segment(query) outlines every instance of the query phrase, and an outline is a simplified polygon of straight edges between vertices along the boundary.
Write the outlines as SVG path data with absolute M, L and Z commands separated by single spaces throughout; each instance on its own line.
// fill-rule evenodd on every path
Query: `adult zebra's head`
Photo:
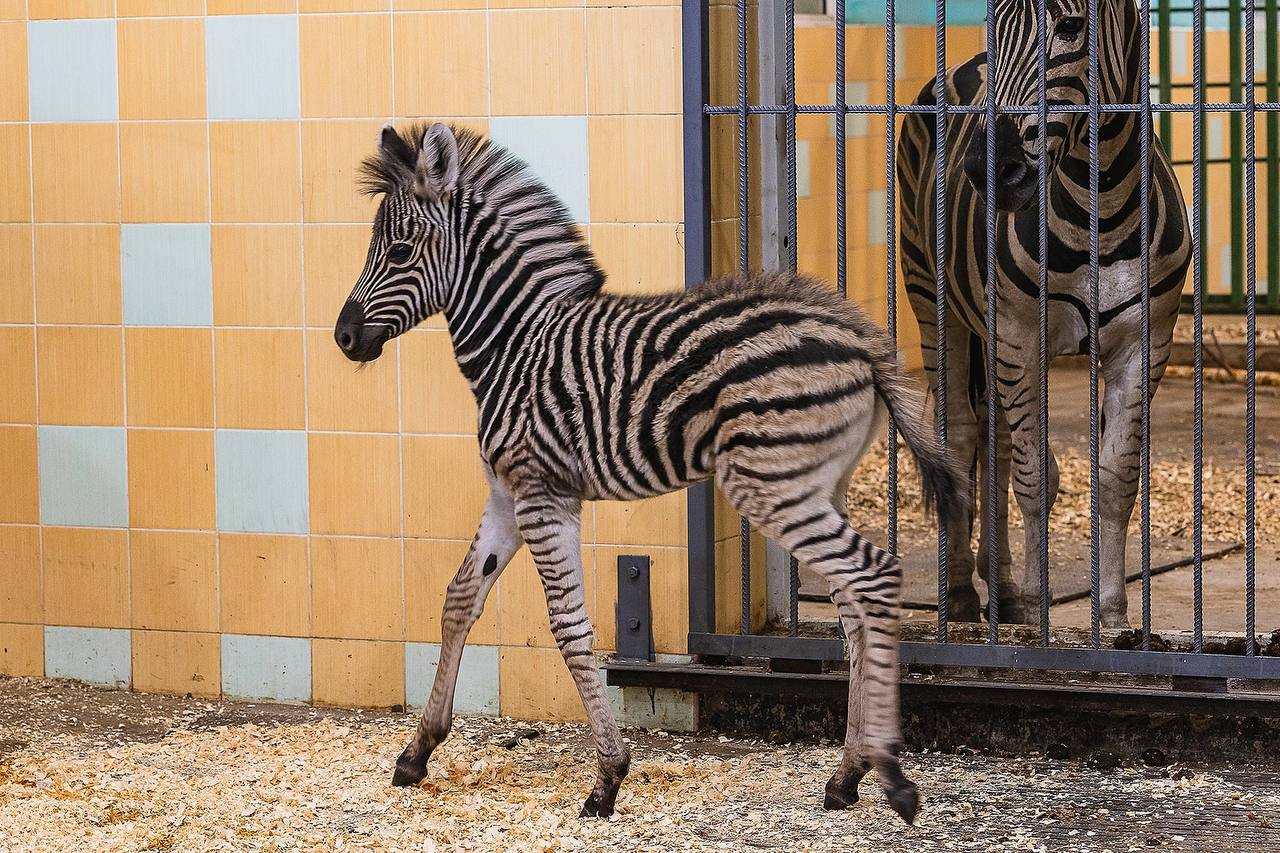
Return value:
M 1046 87 L 1049 116 L 1046 124 L 1048 173 L 1052 174 L 1068 153 L 1088 138 L 1088 113 L 1053 112 L 1054 105 L 1087 105 L 1089 96 L 1089 26 L 1097 26 L 1100 104 L 1129 102 L 1136 97 L 1137 77 L 1131 32 L 1136 32 L 1136 9 L 1132 0 L 1098 0 L 1099 22 L 1090 22 L 1086 0 L 1047 0 L 1046 17 L 1047 64 Z M 1033 107 L 1038 104 L 1039 72 L 1038 6 L 1041 0 L 996 0 L 990 26 L 995 27 L 994 95 L 997 106 Z M 1000 114 L 995 125 L 994 194 L 998 210 L 1016 211 L 1028 208 L 1037 198 L 1039 163 L 1039 117 L 1034 114 Z M 976 118 L 976 127 L 964 157 L 964 170 L 975 190 L 984 198 L 987 190 L 987 121 L 985 115 Z
M 363 163 L 364 189 L 383 196 L 376 215 L 365 267 L 340 313 L 335 328 L 335 342 L 350 360 L 361 362 L 378 359 L 385 343 L 443 308 L 450 285 L 449 272 L 456 269 L 457 242 L 453 230 L 460 166 L 459 144 L 452 129 L 440 123 L 426 129 L 414 128 L 404 137 L 388 124 L 381 132 L 378 153 Z

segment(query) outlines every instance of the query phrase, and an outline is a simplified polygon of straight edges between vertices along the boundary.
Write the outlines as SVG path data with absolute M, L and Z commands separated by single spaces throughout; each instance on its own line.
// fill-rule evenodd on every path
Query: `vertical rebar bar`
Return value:
M 1266 117 L 1267 171 L 1266 175 L 1268 236 L 1267 241 L 1267 305 L 1271 308 L 1280 307 L 1280 241 L 1275 234 L 1276 223 L 1280 221 L 1280 114 L 1268 110 Z M 1275 0 L 1265 0 L 1265 25 L 1266 101 L 1273 104 L 1280 100 L 1280 4 Z
M 749 106 L 747 60 L 748 41 L 747 18 L 747 0 L 737 0 L 737 72 L 738 116 L 738 265 L 741 275 L 749 270 L 750 248 L 749 185 Z M 740 521 L 741 605 L 740 633 L 747 634 L 751 628 L 751 583 L 750 524 L 744 515 Z
M 996 100 L 997 64 L 995 13 L 995 0 L 987 0 L 986 35 L 987 52 L 986 105 L 986 314 L 987 473 L 986 496 L 986 543 L 988 551 L 987 577 L 989 642 L 996 645 L 999 638 L 998 628 L 999 622 L 998 604 L 999 586 L 998 572 L 1000 549 L 996 529 L 998 517 L 998 453 L 997 400 L 999 389 L 996 366 L 998 349 L 996 233 L 997 219 L 995 203 L 996 173 L 997 104 Z
M 946 197 L 947 102 L 946 79 L 946 0 L 936 0 L 935 13 L 935 293 L 936 306 L 935 327 L 935 419 L 939 445 L 947 448 L 947 398 L 946 269 L 946 236 L 945 229 Z M 938 523 L 938 599 L 937 640 L 944 643 L 948 641 L 948 530 L 940 517 Z
M 1204 287 L 1203 196 L 1204 160 L 1203 131 L 1205 114 L 1204 105 L 1204 15 L 1203 0 L 1193 2 L 1193 81 L 1194 103 L 1193 134 L 1193 206 L 1192 246 L 1194 271 L 1193 286 L 1194 359 L 1193 416 L 1193 615 L 1194 629 L 1193 646 L 1196 653 L 1203 651 L 1203 397 L 1203 295 Z
M 1138 121 L 1140 138 L 1140 223 L 1141 349 L 1141 408 L 1140 482 L 1141 500 L 1141 562 L 1142 584 L 1141 594 L 1143 650 L 1150 651 L 1151 617 L 1150 413 L 1151 332 L 1150 325 L 1150 185 L 1151 159 L 1150 144 L 1152 132 L 1150 69 L 1150 0 L 1142 0 L 1140 15 L 1141 33 L 1139 61 L 1142 111 Z
M 888 333 L 896 348 L 897 336 L 896 237 L 896 189 L 895 158 L 896 136 L 896 23 L 894 0 L 886 0 L 886 191 L 885 195 L 886 213 L 886 286 L 887 310 L 886 325 Z M 898 501 L 897 428 L 891 413 L 887 427 L 888 461 L 887 528 L 887 546 L 890 553 L 897 554 L 898 526 Z
M 1256 12 L 1253 0 L 1246 2 L 1245 40 L 1245 168 L 1245 267 L 1244 294 L 1247 319 L 1246 356 L 1245 534 L 1246 538 L 1245 565 L 1246 655 L 1256 655 L 1255 621 L 1256 521 L 1256 301 L 1257 279 L 1256 235 L 1256 71 L 1255 40 Z
M 1093 648 L 1100 648 L 1100 574 L 1101 566 L 1099 470 L 1100 437 L 1099 432 L 1099 235 L 1099 79 L 1098 32 L 1101 26 L 1098 0 L 1088 0 L 1088 64 L 1089 70 L 1088 93 L 1089 195 L 1090 200 L 1089 223 L 1089 292 L 1090 440 L 1090 532 L 1091 636 Z
M 1039 509 L 1039 546 L 1036 558 L 1039 562 L 1039 602 L 1040 644 L 1047 647 L 1049 642 L 1050 583 L 1048 561 L 1048 467 L 1049 463 L 1048 306 L 1049 275 L 1048 262 L 1048 227 L 1049 206 L 1047 66 L 1050 45 L 1047 12 L 1047 0 L 1037 2 L 1038 73 L 1037 77 L 1038 139 L 1038 317 L 1039 447 L 1040 478 Z
M 796 115 L 795 73 L 795 17 L 794 0 L 786 0 L 784 20 L 785 31 L 784 84 L 787 110 L 786 117 L 786 149 L 788 213 L 787 245 L 788 249 L 788 269 L 793 272 L 797 270 L 798 248 L 797 220 Z M 800 580 L 798 560 L 792 555 L 788 560 L 789 590 L 789 634 L 794 637 L 799 635 L 799 606 Z M 842 201 L 845 193 L 839 192 L 839 196 Z M 839 76 L 843 79 L 842 71 Z

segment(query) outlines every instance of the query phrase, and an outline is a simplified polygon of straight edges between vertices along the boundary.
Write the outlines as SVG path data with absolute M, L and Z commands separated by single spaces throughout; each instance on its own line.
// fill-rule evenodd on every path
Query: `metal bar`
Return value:
M 946 0 L 936 0 L 935 11 L 935 291 L 936 310 L 935 323 L 935 423 L 940 446 L 947 449 L 947 392 L 947 344 L 946 321 L 947 305 L 946 282 L 946 175 L 947 121 L 946 58 Z M 945 522 L 938 517 L 938 602 L 937 635 L 939 642 L 946 643 L 948 639 L 949 580 L 948 575 L 948 533 Z
M 794 273 L 798 265 L 796 133 L 795 89 L 795 17 L 794 0 L 786 0 L 785 9 L 785 95 L 787 103 L 786 139 L 789 210 L 788 235 L 788 251 L 789 269 Z M 799 599 L 800 581 L 798 560 L 791 555 L 788 560 L 789 600 L 789 632 L 791 636 L 799 636 Z M 844 192 L 842 188 L 838 192 L 839 203 L 844 204 Z M 837 155 L 839 163 L 844 154 L 842 144 Z M 840 71 L 838 83 L 843 88 L 843 70 Z M 843 122 L 839 122 L 839 132 L 843 134 Z
M 1202 304 L 1205 283 L 1204 268 L 1205 243 L 1203 212 L 1204 147 L 1203 142 L 1204 112 L 1204 21 L 1203 4 L 1197 0 L 1193 30 L 1193 47 L 1195 110 L 1193 126 L 1193 150 L 1196 161 L 1193 168 L 1193 233 L 1192 246 L 1194 269 L 1193 291 L 1194 309 L 1194 357 L 1193 494 L 1193 590 L 1194 650 L 1201 653 L 1203 646 L 1203 354 L 1203 327 Z
M 986 95 L 986 262 L 986 359 L 987 435 L 986 532 L 988 555 L 987 577 L 989 644 L 998 643 L 999 614 L 998 609 L 999 582 L 998 573 L 1000 550 L 996 536 L 998 493 L 998 410 L 996 401 L 999 386 L 996 367 L 998 348 L 996 235 L 995 174 L 997 126 L 996 98 L 998 57 L 996 51 L 995 0 L 987 0 L 986 31 L 987 58 Z
M 650 560 L 648 556 L 622 555 L 617 558 L 616 649 L 618 659 L 647 660 L 654 660 L 650 587 Z
M 749 105 L 747 59 L 748 41 L 747 34 L 747 0 L 737 0 L 737 88 L 739 101 L 738 122 L 738 266 L 740 275 L 748 272 L 750 264 L 749 161 Z M 744 635 L 751 630 L 751 582 L 750 523 L 744 515 L 740 521 L 741 613 L 740 630 Z
M 1242 151 L 1242 130 L 1241 113 L 1232 113 L 1229 117 L 1229 160 L 1231 209 L 1230 213 L 1231 295 L 1233 303 L 1240 307 L 1243 303 L 1243 288 L 1242 267 L 1243 255 L 1242 234 L 1243 228 L 1242 193 L 1243 176 Z M 1228 37 L 1229 99 L 1234 102 L 1241 101 L 1243 87 L 1241 47 L 1241 4 L 1235 1 L 1228 9 Z
M 1140 445 L 1141 539 L 1141 610 L 1143 651 L 1150 651 L 1151 619 L 1151 579 L 1150 428 L 1151 317 L 1150 296 L 1150 175 L 1152 162 L 1150 146 L 1152 132 L 1150 108 L 1150 27 L 1143 27 L 1140 42 L 1140 91 L 1143 102 L 1148 109 L 1139 119 L 1140 147 L 1140 258 L 1141 312 L 1141 441 Z M 1150 0 L 1142 0 L 1142 20 L 1150 20 Z
M 1204 113 L 1218 113 L 1243 112 L 1248 108 L 1245 102 L 1216 102 L 1206 101 L 1202 104 Z M 1152 102 L 1152 113 L 1194 113 L 1199 109 L 1195 103 L 1172 103 Z M 1099 111 L 1102 115 L 1143 112 L 1144 106 L 1140 103 L 1100 104 Z M 868 114 L 883 115 L 888 112 L 888 105 L 846 104 L 846 114 Z M 834 104 L 796 104 L 796 112 L 804 114 L 832 114 L 838 111 Z M 950 115 L 986 114 L 986 107 L 981 105 L 962 105 L 948 104 L 945 111 Z M 1036 115 L 1038 106 L 1003 105 L 996 108 L 999 115 Z M 786 104 L 749 105 L 748 114 L 784 114 L 790 109 Z M 1088 105 L 1072 104 L 1054 104 L 1050 115 L 1088 114 Z M 936 111 L 936 105 L 898 104 L 894 111 L 901 114 L 930 114 Z M 737 115 L 742 109 L 736 105 L 705 105 L 704 112 L 709 115 Z M 1280 102 L 1257 102 L 1254 108 L 1256 112 L 1280 112 Z
M 1089 217 L 1089 300 L 1090 398 L 1089 422 L 1090 429 L 1090 566 L 1092 643 L 1095 649 L 1100 647 L 1100 513 L 1098 377 L 1099 346 L 1099 134 L 1098 31 L 1100 24 L 1097 0 L 1088 0 L 1088 54 L 1089 80 L 1088 91 L 1089 123 L 1088 127 L 1090 212 Z
M 896 176 L 895 172 L 896 124 L 896 25 L 894 0 L 886 0 L 886 31 L 885 35 L 886 55 L 886 194 L 886 328 L 896 350 L 897 338 L 896 229 Z M 890 553 L 896 554 L 898 550 L 898 491 L 897 428 L 891 412 L 887 423 L 888 466 L 887 523 L 887 548 Z M 840 196 L 844 195 L 843 183 L 838 189 Z M 843 21 L 843 1 L 839 18 Z
M 709 99 L 708 53 L 707 48 L 708 16 L 707 4 L 701 0 L 682 0 L 684 199 L 685 280 L 687 287 L 696 287 L 711 275 L 710 147 L 709 122 L 703 110 Z M 703 482 L 690 487 L 687 492 L 688 585 L 689 628 L 691 632 L 715 631 L 715 603 L 714 499 L 711 482 Z
M 1280 115 L 1270 111 L 1266 116 L 1267 168 L 1267 221 L 1268 225 L 1267 252 L 1268 285 L 1267 304 L 1272 309 L 1280 308 L 1280 241 L 1275 233 L 1280 217 Z M 1280 99 L 1280 4 L 1275 0 L 1267 0 L 1265 13 L 1266 73 L 1266 99 L 1273 102 Z
M 1246 655 L 1253 656 L 1257 653 L 1255 632 L 1256 612 L 1256 316 L 1257 266 L 1256 225 L 1256 116 L 1251 108 L 1245 115 L 1244 140 L 1245 156 L 1244 173 L 1245 211 L 1245 269 L 1243 286 L 1247 321 L 1246 358 L 1245 536 L 1245 609 Z M 1245 72 L 1251 83 L 1256 77 L 1255 37 L 1256 17 L 1253 0 L 1248 0 L 1245 27 Z M 1257 90 L 1251 85 L 1246 91 L 1246 103 L 1252 104 Z
M 1158 4 L 1159 62 L 1159 89 L 1161 102 L 1168 102 L 1172 100 L 1172 63 L 1171 48 L 1172 14 L 1168 4 L 1162 2 Z M 1160 137 L 1168 155 L 1173 156 L 1172 126 L 1172 114 L 1162 113 L 1160 119 Z
M 1038 447 L 1040 468 L 1039 519 L 1039 599 L 1040 645 L 1048 647 L 1049 641 L 1050 590 L 1048 537 L 1049 533 L 1048 469 L 1049 463 L 1048 298 L 1049 282 L 1047 224 L 1049 207 L 1047 70 L 1049 45 L 1047 0 L 1039 0 L 1037 7 L 1038 66 L 1037 85 L 1038 127 L 1038 330 L 1039 436 Z

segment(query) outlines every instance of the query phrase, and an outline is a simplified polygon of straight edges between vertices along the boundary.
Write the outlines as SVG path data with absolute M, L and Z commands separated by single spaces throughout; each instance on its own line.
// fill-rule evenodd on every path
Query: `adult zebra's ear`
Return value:
M 457 141 L 450 127 L 437 122 L 423 136 L 421 149 L 418 154 L 414 180 L 414 191 L 418 198 L 425 202 L 435 202 L 448 195 L 456 189 L 459 172 L 459 151 Z

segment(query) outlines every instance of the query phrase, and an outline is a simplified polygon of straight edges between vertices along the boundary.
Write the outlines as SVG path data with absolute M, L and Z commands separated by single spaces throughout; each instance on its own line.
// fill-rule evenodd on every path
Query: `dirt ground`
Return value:
M 798 851 L 1062 851 L 1068 853 L 1151 850 L 1259 853 L 1280 849 L 1280 775 L 1255 768 L 1123 765 L 1103 770 L 1108 762 L 928 753 L 907 754 L 903 765 L 920 786 L 925 806 L 914 828 L 903 825 L 887 808 L 872 779 L 863 780 L 863 801 L 845 813 L 825 813 L 819 808 L 822 786 L 839 755 L 834 744 L 780 745 L 708 735 L 688 737 L 628 730 L 634 760 L 613 820 L 603 821 L 576 817 L 593 772 L 587 729 L 575 724 L 535 724 L 537 736 L 503 744 L 528 725 L 501 719 L 459 718 L 453 736 L 435 754 L 429 779 L 412 790 L 388 785 L 393 760 L 413 725 L 411 715 L 197 701 L 99 690 L 57 681 L 0 678 L 0 851 L 331 851 L 791 850 Z

